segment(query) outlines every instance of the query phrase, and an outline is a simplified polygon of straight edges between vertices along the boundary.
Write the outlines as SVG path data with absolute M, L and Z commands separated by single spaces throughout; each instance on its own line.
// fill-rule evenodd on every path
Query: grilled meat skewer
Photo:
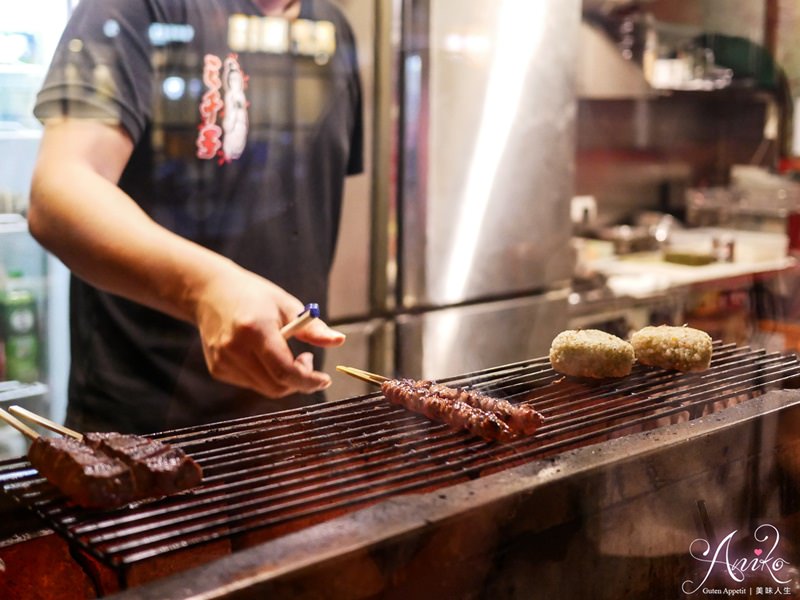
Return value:
M 89 433 L 85 435 L 58 424 L 19 406 L 11 406 L 7 412 L 0 407 L 0 419 L 17 429 L 32 441 L 28 454 L 32 466 L 53 485 L 78 505 L 89 508 L 114 508 L 135 500 L 166 495 L 191 488 L 202 480 L 203 475 L 201 467 L 181 450 L 161 441 L 135 435 L 115 433 Z M 66 437 L 43 437 L 22 422 L 18 416 L 65 435 Z
M 113 432 L 109 433 L 86 433 L 83 439 L 89 446 L 106 455 L 118 459 L 129 467 L 132 472 L 137 488 L 145 497 L 167 495 L 193 487 L 201 482 L 203 476 L 201 467 L 180 449 L 159 441 L 141 436 Z
M 89 508 L 114 508 L 136 500 L 167 495 L 193 487 L 202 481 L 202 468 L 181 450 L 156 440 L 139 436 L 116 433 L 87 433 L 83 440 L 57 437 L 36 437 L 28 453 L 28 458 L 37 471 L 78 505 Z
M 465 428 L 486 439 L 508 440 L 518 435 L 531 435 L 543 423 L 544 417 L 531 406 L 514 405 L 506 400 L 494 398 L 473 390 L 455 388 L 425 380 L 394 380 L 358 369 L 339 365 L 337 370 L 364 381 L 381 386 L 385 397 L 392 402 L 403 406 L 434 419 L 450 423 L 455 426 Z
M 510 441 L 518 435 L 495 414 L 470 405 L 459 399 L 442 396 L 442 391 L 434 389 L 429 382 L 420 382 L 410 379 L 384 381 L 381 385 L 382 391 L 387 400 L 440 422 L 445 423 L 457 428 L 462 428 L 487 440 L 502 441 Z
M 51 483 L 78 505 L 89 508 L 108 508 L 123 505 L 136 499 L 136 487 L 131 470 L 121 461 L 112 457 L 99 453 L 86 444 L 73 438 L 51 437 L 39 437 L 33 440 L 27 456 L 34 468 Z
M 535 432 L 544 421 L 543 416 L 531 406 L 514 405 L 506 400 L 491 397 L 476 391 L 454 388 L 428 381 L 418 381 L 416 385 L 429 389 L 432 394 L 447 400 L 463 402 L 475 408 L 494 414 L 514 432 L 529 435 Z

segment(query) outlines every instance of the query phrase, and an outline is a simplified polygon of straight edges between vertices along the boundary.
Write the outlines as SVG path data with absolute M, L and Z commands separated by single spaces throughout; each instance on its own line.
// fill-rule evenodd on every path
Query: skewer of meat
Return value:
M 99 456 L 87 446 L 73 437 L 43 437 L 6 411 L 0 408 L 0 418 L 32 440 L 28 455 L 32 465 L 47 479 L 79 505 L 87 507 L 102 506 L 108 504 L 125 503 L 131 495 L 133 482 L 130 470 L 121 462 L 109 457 Z
M 8 408 L 13 415 L 0 408 L 0 417 L 33 440 L 27 456 L 37 471 L 78 505 L 89 508 L 111 508 L 149 497 L 166 495 L 192 487 L 202 481 L 202 470 L 198 464 L 179 449 L 153 439 L 133 435 L 114 433 L 90 433 L 83 435 L 17 406 Z M 22 417 L 65 435 L 67 437 L 42 437 L 15 417 Z
M 425 380 L 395 380 L 350 367 L 338 366 L 338 370 L 362 380 L 382 386 L 383 393 L 389 400 L 432 418 L 465 428 L 487 439 L 507 440 L 519 435 L 530 435 L 543 423 L 543 416 L 532 407 L 514 405 L 506 400 L 494 398 L 475 391 L 455 388 Z M 454 406 L 449 411 L 445 411 L 439 406 L 443 403 L 443 407 Z
M 513 431 L 527 435 L 534 433 L 544 421 L 543 416 L 530 406 L 520 405 L 514 405 L 503 399 L 494 398 L 473 390 L 458 389 L 427 381 L 417 381 L 417 386 L 429 389 L 430 393 L 445 399 L 463 402 L 471 406 L 494 414 Z
M 137 499 L 137 487 L 130 469 L 122 461 L 95 451 L 87 445 L 71 437 L 46 437 L 38 436 L 33 442 L 28 453 L 28 457 L 33 467 L 66 496 L 80 506 L 88 508 L 109 508 L 121 506 Z
M 200 483 L 203 476 L 201 467 L 180 449 L 160 441 L 140 436 L 112 432 L 108 433 L 88 433 L 84 435 L 84 442 L 98 452 L 121 461 L 131 470 L 137 491 L 141 497 L 161 496 L 168 495 L 191 488 Z
M 509 441 L 517 435 L 494 414 L 472 406 L 460 400 L 441 396 L 430 386 L 419 385 L 419 382 L 410 379 L 396 380 L 391 379 L 382 383 L 381 388 L 384 395 L 390 403 L 402 405 L 408 409 L 452 426 L 465 429 L 487 440 Z

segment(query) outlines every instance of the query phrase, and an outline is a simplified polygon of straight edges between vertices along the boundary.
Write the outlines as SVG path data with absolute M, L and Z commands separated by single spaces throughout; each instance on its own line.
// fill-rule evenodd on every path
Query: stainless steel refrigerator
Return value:
M 367 173 L 349 181 L 329 304 L 332 322 L 349 336 L 346 345 L 327 354 L 326 370 L 345 363 L 392 376 L 436 378 L 546 354 L 553 336 L 567 325 L 568 286 L 572 271 L 569 210 L 574 171 L 575 78 L 580 12 L 580 0 L 339 0 L 353 23 L 359 43 L 367 108 Z M 335 374 L 331 399 L 369 391 L 368 385 Z
M 30 235 L 25 217 L 29 200 L 30 182 L 41 136 L 41 127 L 32 112 L 35 96 L 43 80 L 46 69 L 71 9 L 71 4 L 63 0 L 33 0 L 25 3 L 3 3 L 0 7 L 0 160 L 0 294 L 12 288 L 31 294 L 35 300 L 33 313 L 27 313 L 33 335 L 23 335 L 24 344 L 17 346 L 17 351 L 24 349 L 26 368 L 9 369 L 9 332 L 0 332 L 0 406 L 19 404 L 58 420 L 64 419 L 69 359 L 68 320 L 68 272 L 62 263 L 43 250 Z M 11 428 L 0 426 L 0 457 L 20 455 L 25 449 L 24 438 Z

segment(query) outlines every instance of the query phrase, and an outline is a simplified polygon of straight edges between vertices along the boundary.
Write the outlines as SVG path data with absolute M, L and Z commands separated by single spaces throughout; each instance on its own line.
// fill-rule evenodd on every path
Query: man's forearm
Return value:
M 41 244 L 63 261 L 75 274 L 93 285 L 188 321 L 194 321 L 198 293 L 216 272 L 239 268 L 228 259 L 170 232 L 153 221 L 118 187 L 85 165 L 62 162 L 46 165 L 47 172 L 36 177 L 32 193 L 33 199 L 29 216 L 31 232 Z

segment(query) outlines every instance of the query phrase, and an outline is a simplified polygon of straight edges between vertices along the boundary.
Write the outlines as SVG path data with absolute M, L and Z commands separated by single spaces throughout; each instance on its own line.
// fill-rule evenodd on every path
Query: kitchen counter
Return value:
M 777 349 L 794 348 L 794 343 L 786 344 L 786 335 L 769 335 L 762 330 L 763 323 L 777 323 L 781 328 L 788 323 L 800 322 L 800 302 L 793 300 L 800 297 L 800 260 L 787 256 L 758 260 L 740 260 L 736 262 L 716 262 L 700 266 L 691 266 L 664 262 L 659 253 L 642 253 L 596 259 L 585 264 L 586 272 L 593 273 L 598 286 L 574 286 L 569 298 L 568 317 L 570 328 L 599 328 L 624 337 L 634 330 L 650 324 L 679 324 L 688 323 L 709 331 L 715 338 Z
M 664 262 L 657 253 L 643 255 L 633 255 L 597 260 L 590 265 L 591 269 L 605 276 L 607 286 L 615 297 L 648 298 L 679 289 L 706 284 L 733 283 L 742 278 L 762 277 L 799 270 L 797 258 L 783 257 L 771 260 L 734 262 L 716 262 L 700 266 L 689 266 Z

